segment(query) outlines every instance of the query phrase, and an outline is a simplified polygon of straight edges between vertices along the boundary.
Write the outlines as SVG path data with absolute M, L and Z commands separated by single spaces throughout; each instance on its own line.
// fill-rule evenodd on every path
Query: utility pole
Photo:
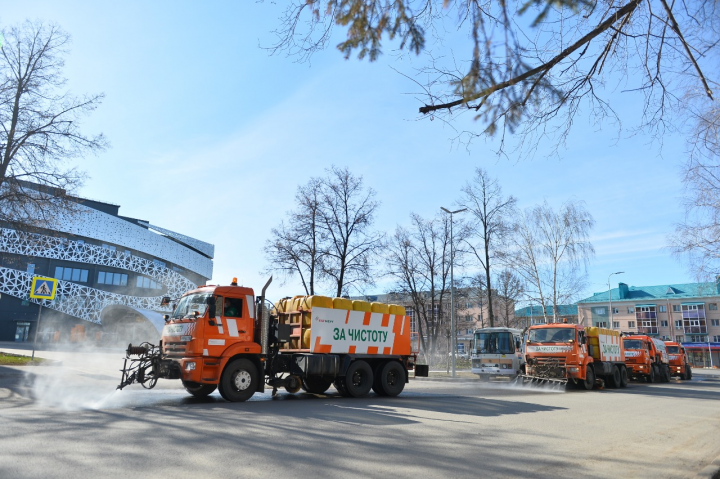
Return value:
M 441 209 L 450 215 L 450 227 L 451 257 L 450 261 L 451 273 L 451 346 L 452 378 L 456 377 L 456 342 L 455 319 L 454 294 L 454 275 L 453 271 L 454 259 L 453 225 L 453 215 L 467 210 L 467 208 L 454 211 L 450 211 L 442 206 Z

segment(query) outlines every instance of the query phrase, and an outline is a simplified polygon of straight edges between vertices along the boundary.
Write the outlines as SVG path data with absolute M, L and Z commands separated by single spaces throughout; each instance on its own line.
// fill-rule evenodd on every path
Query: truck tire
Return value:
M 200 398 L 206 397 L 216 390 L 217 386 L 213 384 L 203 384 L 194 382 L 186 381 L 182 381 L 183 386 L 189 393 L 195 397 Z
M 345 397 L 349 397 L 349 393 L 345 387 L 344 377 L 339 377 L 334 380 L 333 384 L 336 389 L 341 396 Z
M 381 362 L 374 370 L 373 375 L 374 377 L 373 382 L 372 389 L 377 395 L 382 396 L 387 396 L 382 386 L 381 381 L 382 371 L 386 364 L 385 362 Z
M 303 381 L 299 376 L 295 375 L 291 375 L 288 379 L 289 380 L 288 385 L 285 386 L 285 390 L 290 394 L 294 394 L 300 391 L 303 385 Z
M 595 384 L 595 376 L 594 372 L 592 368 L 588 366 L 586 370 L 586 379 L 581 383 L 582 387 L 586 390 L 592 390 Z
M 691 366 L 687 365 L 686 366 L 686 375 L 688 380 L 692 379 L 692 371 Z
M 671 377 L 670 374 L 669 366 L 665 365 L 661 365 L 660 368 L 662 372 L 661 378 L 662 382 L 666 383 L 670 382 Z
M 620 370 L 621 378 L 620 387 L 623 388 L 627 387 L 629 380 L 627 370 L 625 367 L 621 367 Z
M 653 383 L 657 382 L 656 379 L 656 368 L 654 364 L 650 367 L 649 373 L 646 377 L 646 381 L 649 383 Z
M 371 368 L 368 363 L 362 360 L 356 360 L 349 365 L 344 378 L 344 387 L 350 397 L 362 397 L 368 394 L 373 384 L 373 373 Z
M 621 380 L 619 368 L 617 366 L 613 366 L 611 374 L 606 377 L 607 381 L 609 387 L 615 389 L 620 387 Z
M 325 393 L 332 384 L 332 380 L 328 379 L 318 376 L 311 376 L 306 378 L 303 382 L 302 387 L 306 392 L 314 394 L 321 394 Z
M 242 402 L 251 398 L 257 388 L 258 380 L 258 372 L 256 366 L 248 359 L 241 358 L 231 361 L 225 368 L 222 374 L 219 385 L 219 391 L 223 398 L 231 402 Z
M 398 395 L 403 391 L 405 384 L 405 370 L 399 362 L 395 361 L 389 361 L 384 366 L 381 371 L 379 379 L 380 388 L 386 396 L 394 397 Z

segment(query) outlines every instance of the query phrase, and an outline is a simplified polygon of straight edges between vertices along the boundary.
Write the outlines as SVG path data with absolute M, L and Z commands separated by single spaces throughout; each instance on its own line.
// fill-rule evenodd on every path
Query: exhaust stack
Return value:
M 267 289 L 271 283 L 273 278 L 271 276 L 266 283 L 261 291 L 260 302 L 259 306 L 257 310 L 260 320 L 260 333 L 261 355 L 268 355 L 269 331 L 269 315 L 265 308 L 265 294 Z

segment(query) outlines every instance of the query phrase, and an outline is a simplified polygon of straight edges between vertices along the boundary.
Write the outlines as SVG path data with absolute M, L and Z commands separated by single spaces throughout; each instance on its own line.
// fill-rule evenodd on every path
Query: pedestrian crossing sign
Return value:
M 42 277 L 34 277 L 32 280 L 30 294 L 30 298 L 52 300 L 55 298 L 57 287 L 57 279 Z

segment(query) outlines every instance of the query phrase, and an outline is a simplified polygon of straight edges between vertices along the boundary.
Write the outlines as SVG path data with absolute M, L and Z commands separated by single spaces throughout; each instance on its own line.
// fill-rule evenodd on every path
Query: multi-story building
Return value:
M 620 282 L 618 288 L 598 293 L 577 303 L 579 324 L 607 327 L 626 333 L 647 334 L 661 339 L 681 342 L 690 354 L 692 362 L 696 367 L 720 365 L 720 312 L 717 307 L 720 302 L 720 277 L 718 282 L 678 284 L 634 287 Z
M 147 223 L 142 220 L 120 216 L 118 205 L 72 197 L 77 206 L 72 214 L 60 215 L 53 223 L 51 229 L 23 232 L 6 225 L 0 225 L 0 341 L 33 341 L 36 331 L 40 300 L 29 298 L 31 280 L 35 275 L 58 279 L 57 295 L 53 301 L 43 301 L 38 341 L 85 341 L 110 344 L 150 339 L 156 342 L 163 323 L 162 314 L 170 311 L 170 307 L 160 307 L 162 296 L 178 297 L 184 292 L 206 282 L 212 275 L 214 245 Z
M 564 322 L 574 324 L 578 323 L 578 306 L 573 304 L 571 305 L 557 305 L 557 315 L 553 315 L 553 305 L 546 306 L 544 313 L 542 306 L 538 305 L 528 306 L 515 311 L 515 317 L 517 325 L 522 328 L 537 324 L 544 324 L 548 322 Z

